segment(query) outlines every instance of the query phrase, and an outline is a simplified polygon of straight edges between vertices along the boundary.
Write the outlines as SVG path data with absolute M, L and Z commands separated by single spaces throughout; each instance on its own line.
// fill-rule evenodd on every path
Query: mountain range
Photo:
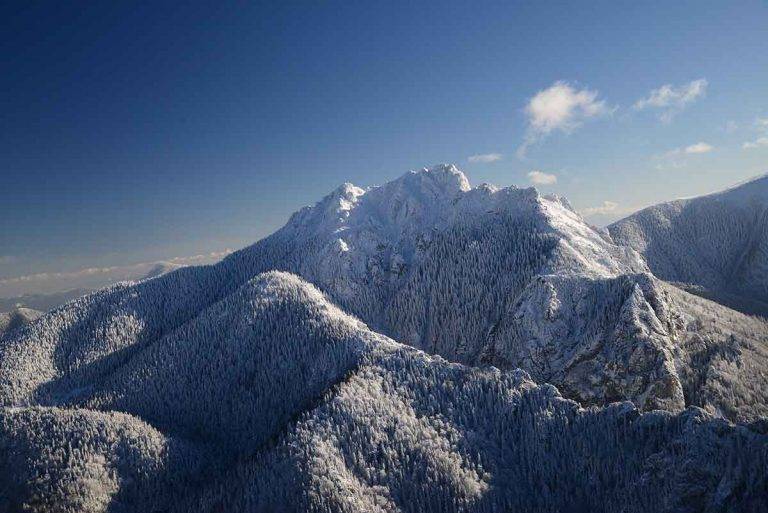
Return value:
M 563 198 L 516 187 L 473 186 L 455 166 L 443 165 L 412 172 L 379 187 L 341 186 L 313 206 L 300 210 L 276 233 L 209 266 L 187 267 L 135 283 L 120 283 L 75 300 L 0 338 L 0 498 L 0 509 L 98 511 L 761 511 L 768 496 L 768 324 L 761 318 L 747 315 L 668 283 L 690 283 L 720 292 L 704 261 L 698 274 L 665 274 L 676 262 L 716 253 L 716 247 L 702 247 L 659 228 L 642 212 L 601 231 L 590 227 Z M 684 230 L 732 230 L 731 207 L 711 207 L 707 197 L 686 202 L 712 217 Z M 729 205 L 768 198 L 760 180 L 723 193 Z M 749 291 L 760 272 L 735 256 L 743 280 L 727 293 L 760 298 Z M 750 247 L 759 248 L 766 238 L 751 224 Z M 760 268 L 759 250 L 749 251 L 749 262 Z
M 0 298 L 0 311 L 10 311 L 18 307 L 22 307 L 42 311 L 48 311 L 63 304 L 94 291 L 90 289 L 73 289 L 61 292 L 48 294 L 27 294 L 19 296 L 4 298 Z
M 229 250 L 186 257 L 177 257 L 170 261 L 158 261 L 107 267 L 93 267 L 67 272 L 50 272 L 0 279 L 0 312 L 9 311 L 17 307 L 24 307 L 44 311 L 48 311 L 86 294 L 121 281 L 138 281 L 164 274 L 185 266 L 215 263 L 231 251 Z M 20 290 L 26 292 L 19 294 Z

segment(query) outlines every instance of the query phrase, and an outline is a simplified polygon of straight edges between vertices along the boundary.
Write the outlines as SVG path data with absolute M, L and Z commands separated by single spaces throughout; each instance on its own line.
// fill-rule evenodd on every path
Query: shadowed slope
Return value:
M 0 337 L 12 331 L 30 323 L 42 315 L 43 315 L 43 312 L 23 307 L 18 307 L 9 312 L 0 313 Z
M 6 504 L 26 505 L 33 511 L 46 511 L 51 503 L 65 511 L 147 511 L 146 504 L 183 511 L 506 511 L 592 511 L 705 510 L 754 511 L 765 497 L 768 439 L 755 430 L 734 426 L 694 409 L 675 415 L 657 412 L 641 415 L 630 403 L 586 410 L 563 398 L 551 385 L 537 385 L 524 373 L 465 367 L 393 342 L 340 310 L 313 286 L 290 274 L 274 272 L 256 277 L 185 324 L 153 342 L 130 346 L 132 353 L 92 369 L 82 365 L 36 387 L 35 400 L 57 403 L 61 408 L 5 407 L 0 411 L 0 476 L 14 476 L 0 487 Z M 105 349 L 96 357 L 86 339 L 93 362 L 114 357 Z M 87 354 L 70 345 L 75 354 Z

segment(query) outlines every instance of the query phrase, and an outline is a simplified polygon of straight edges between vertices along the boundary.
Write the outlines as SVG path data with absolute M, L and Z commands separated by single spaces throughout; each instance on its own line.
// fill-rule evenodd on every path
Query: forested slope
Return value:
M 641 414 L 629 403 L 586 409 L 561 397 L 553 386 L 535 384 L 525 372 L 465 367 L 393 342 L 337 308 L 316 288 L 291 274 L 272 272 L 255 277 L 184 324 L 151 342 L 96 348 L 86 338 L 67 347 L 70 365 L 65 369 L 56 359 L 63 353 L 54 349 L 40 367 L 56 369 L 54 378 L 38 381 L 33 370 L 13 396 L 28 405 L 2 407 L 0 418 L 0 506 L 35 511 L 415 511 L 702 511 L 760 511 L 767 493 L 768 439 L 760 423 L 737 427 L 694 408 L 678 414 L 658 412 Z
M 8 312 L 0 312 L 0 337 L 9 332 L 30 323 L 42 315 L 43 312 L 28 308 L 21 307 L 17 307 Z
M 200 452 L 188 444 L 164 435 L 145 422 L 124 413 L 95 411 L 68 407 L 63 409 L 57 408 L 0 408 L 0 512 L 28 511 L 39 512 L 130 512 L 161 511 L 169 507 L 171 502 L 189 491 L 181 483 L 189 484 L 200 469 Z
M 719 193 L 689 199 L 679 200 L 652 206 L 615 223 L 608 228 L 612 238 L 618 244 L 631 247 L 642 254 L 655 275 L 670 282 L 677 282 L 695 292 L 748 313 L 768 315 L 768 176 L 763 176 Z
M 184 268 L 136 283 L 122 283 L 82 297 L 0 336 L 0 506 L 10 510 L 61 511 L 361 511 L 759 511 L 766 504 L 768 351 L 766 323 L 676 289 L 652 276 L 640 255 L 588 226 L 560 197 L 539 195 L 534 189 L 472 187 L 453 166 L 437 166 L 367 190 L 345 184 L 312 207 L 302 209 L 278 232 L 212 266 Z

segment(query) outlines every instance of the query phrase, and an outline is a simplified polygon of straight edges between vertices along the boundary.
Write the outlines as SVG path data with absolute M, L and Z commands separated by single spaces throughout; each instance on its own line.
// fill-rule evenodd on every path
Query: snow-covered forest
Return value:
M 28 308 L 22 307 L 17 307 L 7 312 L 0 312 L 0 337 L 5 333 L 15 330 L 33 321 L 42 315 L 43 312 Z
M 768 323 L 684 292 L 656 278 L 640 254 L 587 225 L 565 200 L 529 189 L 473 187 L 454 166 L 437 166 L 367 190 L 347 184 L 297 213 L 276 233 L 212 266 L 184 268 L 136 283 L 121 283 L 68 303 L 30 323 L 13 327 L 0 340 L 0 510 L 86 511 L 760 511 L 768 496 Z
M 652 206 L 610 226 L 609 231 L 616 243 L 634 248 L 644 256 L 653 272 L 661 279 L 690 286 L 690 290 L 747 313 L 768 314 L 768 176 L 761 177 L 719 193 Z
M 496 511 L 602 511 L 697 510 L 728 505 L 729 511 L 757 511 L 767 494 L 768 439 L 761 424 L 736 427 L 694 408 L 675 414 L 659 412 L 642 414 L 630 403 L 587 409 L 562 398 L 555 387 L 535 384 L 525 372 L 478 369 L 450 363 L 382 337 L 329 303 L 318 290 L 293 275 L 271 272 L 249 282 L 231 297 L 209 309 L 188 327 L 136 352 L 128 363 L 87 389 L 82 382 L 59 381 L 46 392 L 59 406 L 5 407 L 0 425 L 1 457 L 0 489 L 10 510 L 26 505 L 33 510 L 90 511 L 145 511 L 152 507 L 175 511 Z

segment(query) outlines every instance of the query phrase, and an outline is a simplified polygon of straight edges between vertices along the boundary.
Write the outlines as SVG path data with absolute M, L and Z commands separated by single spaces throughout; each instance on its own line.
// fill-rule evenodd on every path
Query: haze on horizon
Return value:
M 251 243 L 280 227 L 294 210 L 314 202 L 343 182 L 374 186 L 416 168 L 451 161 L 463 169 L 473 183 L 530 186 L 565 196 L 593 224 L 605 224 L 653 203 L 715 191 L 768 170 L 768 36 L 768 9 L 762 1 L 722 3 L 683 2 L 636 5 L 601 2 L 589 8 L 555 3 L 470 4 L 455 2 L 419 6 L 398 2 L 381 5 L 314 4 L 180 7 L 115 3 L 80 8 L 45 2 L 2 7 L 4 69 L 0 158 L 5 186 L 0 191 L 0 297 L 74 288 L 89 270 L 128 269 L 161 261 L 204 263 Z

